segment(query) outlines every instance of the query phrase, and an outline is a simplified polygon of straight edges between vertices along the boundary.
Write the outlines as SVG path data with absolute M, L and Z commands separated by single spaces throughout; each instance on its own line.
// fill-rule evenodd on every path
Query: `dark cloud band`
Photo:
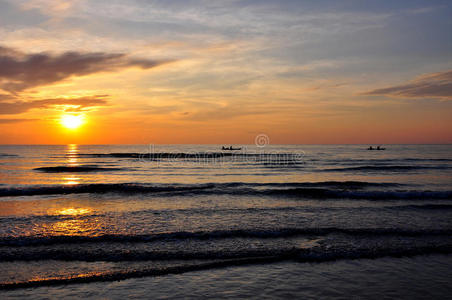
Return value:
M 45 99 L 27 102 L 23 101 L 18 101 L 9 103 L 5 102 L 0 102 L 0 114 L 18 114 L 23 113 L 31 109 L 40 109 L 58 106 L 70 106 L 72 111 L 78 111 L 98 106 L 104 106 L 108 104 L 106 99 L 107 95 L 96 95 L 94 96 L 90 96 L 74 98 L 59 98 Z
M 145 69 L 152 68 L 168 62 L 168 60 L 160 60 L 138 59 L 130 57 L 126 54 L 120 53 L 105 53 L 101 52 L 85 53 L 71 51 L 60 54 L 42 53 L 28 54 L 6 47 L 0 47 L 0 88 L 11 93 L 19 92 L 34 87 L 51 84 L 73 76 L 82 76 L 100 72 L 113 71 L 129 67 L 139 67 Z
M 367 95 L 383 95 L 399 97 L 418 98 L 439 98 L 452 99 L 452 70 L 448 71 L 424 75 L 409 83 L 385 88 L 377 89 L 364 93 Z

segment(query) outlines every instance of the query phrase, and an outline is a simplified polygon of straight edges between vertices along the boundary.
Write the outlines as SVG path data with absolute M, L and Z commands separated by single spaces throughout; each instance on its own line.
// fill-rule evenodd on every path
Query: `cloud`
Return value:
M 241 103 L 240 104 L 234 103 L 230 103 L 223 105 L 219 105 L 212 108 L 206 108 L 192 112 L 187 111 L 183 112 L 182 117 L 184 119 L 197 121 L 214 120 L 225 120 L 249 116 L 265 115 L 279 112 L 284 111 L 285 107 L 269 107 L 255 104 Z
M 17 123 L 33 121 L 35 121 L 38 119 L 4 119 L 0 118 L 0 124 L 4 124 Z
M 60 106 L 65 106 L 64 109 L 66 111 L 79 111 L 88 109 L 93 107 L 100 106 L 104 106 L 108 104 L 106 99 L 107 95 L 97 95 L 93 96 L 89 96 L 74 98 L 57 98 L 45 99 L 33 101 L 25 102 L 27 101 L 18 101 L 10 103 L 0 102 L 0 114 L 20 114 L 32 109 L 40 109 L 53 107 Z
M 421 76 L 409 83 L 385 88 L 377 89 L 364 93 L 367 95 L 382 95 L 398 97 L 417 98 L 437 98 L 452 99 L 452 70 L 449 71 L 426 74 Z
M 0 46 L 0 88 L 6 91 L 13 93 L 19 92 L 34 87 L 55 83 L 73 76 L 82 76 L 99 72 L 114 71 L 129 67 L 138 67 L 144 69 L 152 68 L 168 62 L 168 60 L 154 60 L 133 58 L 123 53 L 110 53 L 98 52 L 84 53 L 71 51 L 60 54 L 40 53 L 27 54 L 14 49 Z
M 77 4 L 78 0 L 68 0 L 64 1 L 56 0 L 32 0 L 28 1 L 17 1 L 20 5 L 22 9 L 26 10 L 39 9 L 44 13 L 51 14 L 57 14 L 61 15 L 61 13 L 65 12 L 71 9 Z
M 14 99 L 14 97 L 12 95 L 8 94 L 0 94 L 0 102 L 2 101 Z

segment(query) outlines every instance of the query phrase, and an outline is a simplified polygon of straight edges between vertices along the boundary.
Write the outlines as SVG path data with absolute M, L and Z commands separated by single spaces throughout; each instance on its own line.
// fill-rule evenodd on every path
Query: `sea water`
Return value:
M 449 296 L 452 264 L 452 145 L 385 145 L 386 150 L 371 151 L 364 145 L 249 145 L 233 151 L 221 149 L 221 145 L 110 145 L 8 146 L 0 146 L 0 296 L 67 297 L 71 296 L 124 298 L 128 296 L 147 297 L 269 297 L 382 297 Z

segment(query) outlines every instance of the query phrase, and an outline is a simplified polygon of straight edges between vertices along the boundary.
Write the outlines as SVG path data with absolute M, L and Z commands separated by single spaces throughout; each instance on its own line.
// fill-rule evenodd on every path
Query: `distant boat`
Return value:
M 228 147 L 224 147 L 223 145 L 222 150 L 227 150 L 232 151 L 236 150 L 240 150 L 243 148 L 233 148 L 232 146 Z
M 368 149 L 367 147 L 367 150 L 386 150 L 386 148 L 383 148 L 379 146 L 375 148 L 374 149 L 371 145 Z

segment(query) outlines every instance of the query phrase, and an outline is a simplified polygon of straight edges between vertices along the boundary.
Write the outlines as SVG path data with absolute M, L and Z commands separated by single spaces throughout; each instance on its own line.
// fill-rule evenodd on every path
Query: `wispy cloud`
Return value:
M 60 98 L 44 99 L 26 102 L 27 101 L 18 101 L 10 103 L 0 102 L 0 114 L 20 114 L 32 109 L 39 109 L 55 107 L 60 106 L 64 106 L 64 111 L 77 111 L 84 110 L 99 106 L 104 106 L 108 104 L 106 99 L 107 95 L 96 95 L 94 96 L 90 96 L 74 98 Z
M 7 100 L 11 100 L 14 99 L 14 96 L 13 96 L 9 94 L 0 94 L 0 102 L 3 101 Z
M 452 99 L 452 70 L 449 71 L 426 74 L 421 76 L 409 83 L 383 88 L 373 90 L 365 93 L 367 95 L 382 95 L 398 97 L 417 98 L 437 98 Z
M 17 123 L 26 122 L 35 121 L 38 119 L 16 119 L 18 118 L 12 119 L 4 119 L 0 118 L 0 124 L 4 124 Z
M 21 8 L 26 10 L 37 9 L 41 10 L 43 13 L 52 14 L 60 14 L 65 12 L 69 10 L 80 1 L 76 0 L 67 0 L 63 1 L 55 0 L 31 0 L 29 1 L 17 1 L 21 7 Z
M 168 62 L 168 60 L 154 60 L 135 58 L 129 56 L 123 53 L 106 53 L 100 52 L 84 53 L 72 51 L 60 54 L 40 53 L 27 54 L 7 47 L 0 47 L 0 88 L 6 91 L 14 93 L 19 92 L 34 87 L 46 85 L 58 82 L 73 76 L 82 76 L 105 71 L 113 71 L 129 67 L 138 67 L 144 69 L 152 68 Z

